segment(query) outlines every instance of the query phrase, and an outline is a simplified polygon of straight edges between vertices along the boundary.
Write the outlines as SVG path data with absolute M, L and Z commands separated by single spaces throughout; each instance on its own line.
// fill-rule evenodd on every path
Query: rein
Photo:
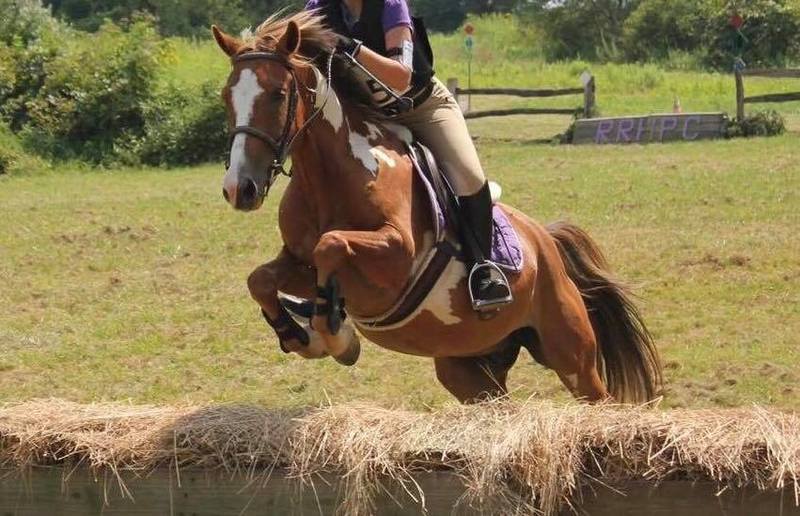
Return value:
M 291 129 L 297 114 L 299 91 L 299 83 L 293 66 L 284 55 L 273 52 L 257 51 L 239 55 L 232 59 L 234 63 L 256 60 L 267 60 L 279 63 L 287 69 L 291 76 L 292 82 L 287 117 L 280 138 L 276 139 L 260 129 L 247 125 L 234 127 L 230 132 L 229 141 L 229 147 L 232 147 L 236 135 L 243 134 L 256 137 L 273 150 L 275 156 L 268 168 L 268 179 L 267 186 L 264 190 L 264 196 L 280 174 L 291 178 L 291 172 L 286 171 L 284 165 L 290 154 L 296 139 L 307 130 L 310 125 L 324 109 L 330 96 L 333 53 L 328 56 L 326 79 L 327 83 L 325 100 L 321 106 L 317 107 L 299 129 L 292 136 Z M 230 156 L 225 165 L 227 170 L 230 165 Z

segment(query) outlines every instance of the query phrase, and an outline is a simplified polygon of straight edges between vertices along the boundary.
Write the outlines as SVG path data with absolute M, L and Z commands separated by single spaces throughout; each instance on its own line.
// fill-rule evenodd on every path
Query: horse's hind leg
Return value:
M 460 357 L 434 358 L 437 377 L 441 384 L 462 403 L 473 403 L 488 399 L 500 397 L 507 394 L 507 373 L 516 361 L 520 350 L 520 345 L 506 344 L 503 348 L 489 355 L 478 357 Z
M 565 385 L 574 396 L 589 401 L 600 401 L 608 398 L 609 394 L 601 378 L 597 367 L 598 347 L 583 299 L 573 282 L 567 277 L 560 260 L 556 261 L 550 260 L 549 269 L 561 268 L 561 272 L 550 270 L 550 275 L 541 277 L 536 287 L 538 300 L 535 316 L 539 342 L 537 355 L 546 366 L 554 370 Z

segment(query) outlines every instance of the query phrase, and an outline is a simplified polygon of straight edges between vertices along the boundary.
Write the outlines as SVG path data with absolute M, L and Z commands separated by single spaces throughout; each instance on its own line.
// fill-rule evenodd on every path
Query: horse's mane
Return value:
M 269 17 L 254 30 L 248 30 L 243 33 L 243 44 L 238 53 L 254 51 L 274 51 L 281 36 L 285 33 L 290 22 L 295 22 L 300 29 L 301 41 L 300 51 L 291 57 L 300 65 L 312 62 L 323 54 L 329 54 L 335 50 L 337 39 L 336 33 L 325 24 L 324 18 L 315 11 L 301 11 L 294 14 L 284 15 L 284 11 L 279 11 Z
M 376 114 L 370 106 L 368 94 L 341 57 L 335 54 L 338 37 L 335 31 L 326 25 L 324 17 L 314 10 L 285 15 L 285 11 L 280 11 L 269 17 L 254 30 L 245 31 L 242 35 L 243 44 L 239 50 L 239 54 L 255 51 L 275 51 L 278 42 L 286 31 L 290 22 L 295 22 L 300 30 L 301 42 L 299 51 L 291 56 L 290 60 L 294 66 L 316 66 L 324 70 L 326 63 L 325 58 L 333 53 L 332 70 L 332 82 L 342 100 L 346 100 L 354 107 L 362 111 L 366 117 L 371 118 Z

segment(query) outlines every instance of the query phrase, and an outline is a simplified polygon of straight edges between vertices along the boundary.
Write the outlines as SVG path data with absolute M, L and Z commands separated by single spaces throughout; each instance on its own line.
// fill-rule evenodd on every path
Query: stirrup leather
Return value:
M 490 261 L 486 260 L 474 264 L 468 276 L 468 289 L 472 306 L 474 310 L 481 313 L 494 311 L 504 306 L 513 302 L 513 298 L 506 275 L 498 265 Z M 477 273 L 486 268 L 489 268 L 489 277 L 493 279 L 499 279 L 508 289 L 508 295 L 500 298 L 492 299 L 477 299 L 476 293 L 473 289 L 473 281 Z

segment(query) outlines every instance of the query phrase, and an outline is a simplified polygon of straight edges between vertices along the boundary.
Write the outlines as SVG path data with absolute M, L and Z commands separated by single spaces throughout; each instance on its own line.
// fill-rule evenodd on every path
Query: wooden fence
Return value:
M 456 98 L 466 95 L 494 95 L 513 96 L 525 98 L 543 98 L 576 95 L 583 95 L 583 105 L 575 108 L 520 108 L 477 111 L 468 111 L 464 113 L 466 119 L 501 116 L 518 115 L 542 115 L 549 114 L 572 115 L 582 112 L 584 117 L 590 118 L 595 105 L 596 91 L 595 78 L 588 73 L 582 78 L 583 86 L 574 88 L 552 89 L 487 88 L 472 88 L 466 89 L 459 87 L 458 79 L 453 78 L 448 79 L 447 86 Z
M 744 85 L 744 77 L 791 78 L 800 78 L 800 69 L 747 69 L 735 71 L 737 110 L 737 119 L 742 120 L 745 115 L 745 103 L 778 103 L 794 101 L 800 101 L 800 91 L 788 93 L 769 94 L 747 97 L 745 96 Z

